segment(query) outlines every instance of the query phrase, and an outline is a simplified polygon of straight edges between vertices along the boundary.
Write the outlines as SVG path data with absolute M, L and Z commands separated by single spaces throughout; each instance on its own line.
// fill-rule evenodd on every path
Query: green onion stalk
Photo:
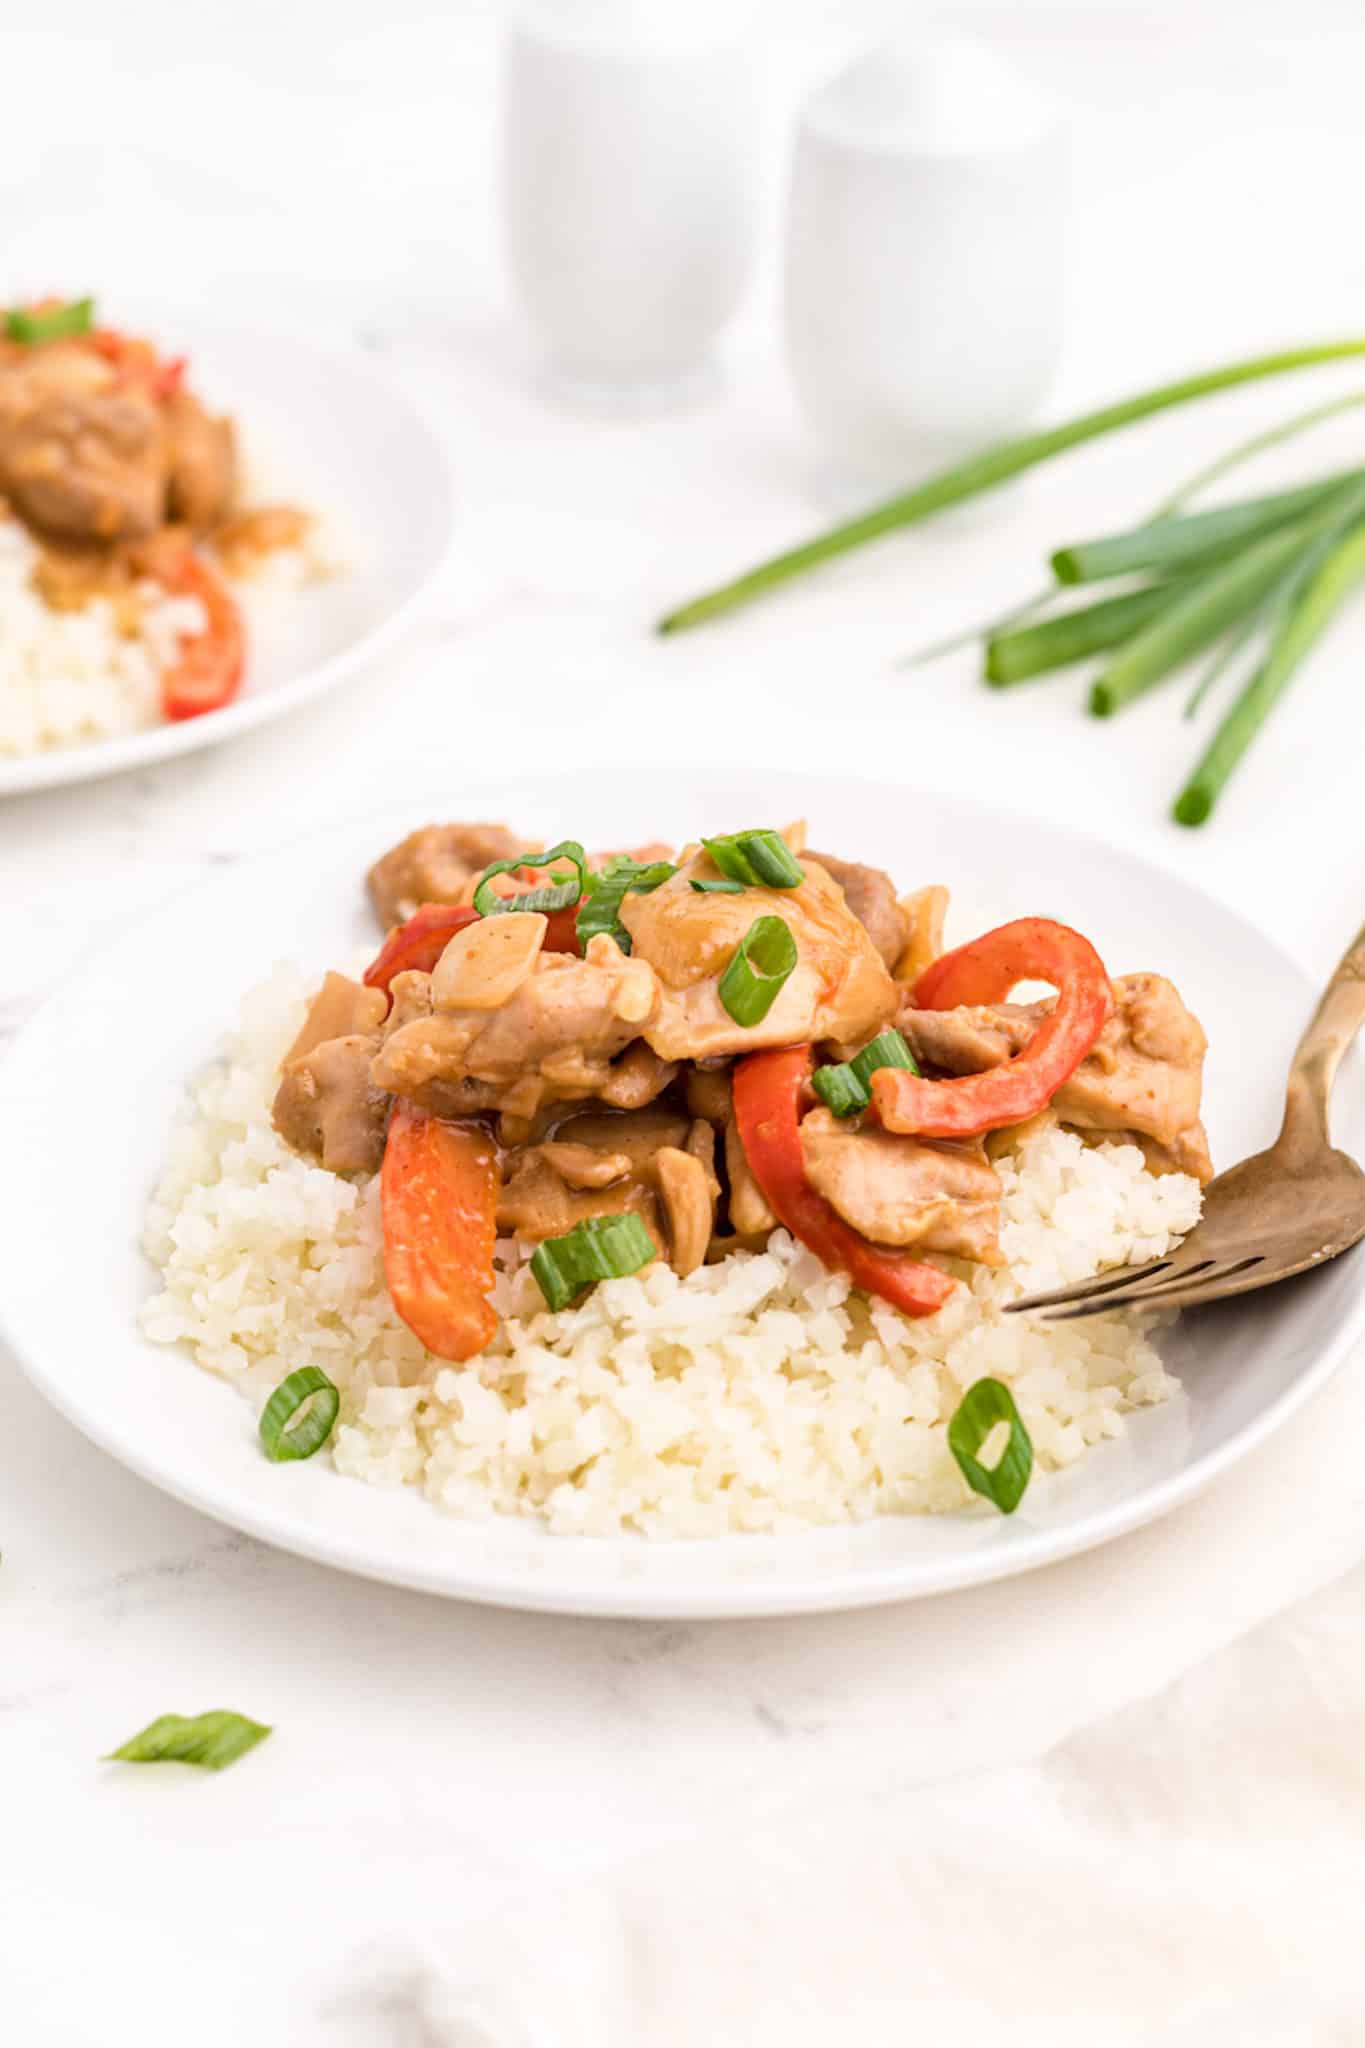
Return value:
M 1175 380 L 1043 430 L 1006 441 L 939 472 L 909 490 L 774 557 L 741 576 L 674 609 L 658 623 L 661 634 L 685 631 L 768 593 L 806 572 L 875 540 L 992 489 L 1058 455 L 1164 411 L 1223 390 L 1319 364 L 1365 355 L 1365 339 L 1349 338 L 1254 357 Z

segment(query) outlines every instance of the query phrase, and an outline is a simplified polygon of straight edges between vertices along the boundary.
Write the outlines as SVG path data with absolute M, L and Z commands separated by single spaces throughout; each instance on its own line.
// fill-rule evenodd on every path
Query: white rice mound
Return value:
M 168 595 L 148 585 L 138 633 L 130 637 L 120 631 L 111 602 L 97 597 L 77 612 L 52 610 L 31 583 L 38 550 L 19 521 L 0 516 L 0 759 L 131 733 L 161 722 L 160 675 L 178 653 L 181 636 L 202 633 L 208 621 L 198 598 Z
M 954 1265 L 963 1282 L 936 1316 L 916 1321 L 856 1292 L 779 1229 L 762 1253 L 740 1252 L 681 1281 L 665 1265 L 600 1285 L 579 1307 L 552 1315 L 510 1244 L 496 1290 L 500 1332 L 480 1359 L 458 1368 L 432 1358 L 396 1316 L 383 1279 L 378 1179 L 345 1181 L 293 1155 L 271 1128 L 277 1062 L 302 1020 L 308 989 L 297 971 L 283 969 L 246 999 L 238 1038 L 194 1090 L 148 1216 L 145 1246 L 163 1281 L 142 1312 L 143 1330 L 156 1342 L 190 1344 L 200 1365 L 232 1382 L 257 1410 L 287 1372 L 317 1364 L 342 1390 L 341 1416 L 330 1450 L 338 1471 L 379 1484 L 408 1484 L 463 1517 L 503 1513 L 540 1517 L 555 1532 L 690 1537 L 963 1508 L 973 1499 L 947 1446 L 946 1425 L 970 1384 L 988 1374 L 1010 1385 L 1043 1469 L 1059 1469 L 1123 1430 L 1122 1413 L 1177 1391 L 1142 1326 L 1118 1314 L 1051 1326 L 1002 1317 L 1002 1305 L 1020 1292 L 1069 1283 L 1108 1265 L 1160 1255 L 1197 1220 L 1201 1192 L 1189 1176 L 1152 1176 L 1135 1145 L 1088 1146 L 1062 1130 L 1042 1130 L 1002 1163 L 1004 1271 Z
M 179 656 L 182 637 L 204 633 L 208 618 L 196 597 L 169 594 L 152 582 L 142 585 L 139 628 L 132 636 L 121 632 L 110 600 L 97 596 L 76 612 L 50 609 L 31 581 L 39 551 L 20 521 L 0 515 L 0 758 L 20 757 L 140 731 L 163 723 L 160 676 Z M 311 534 L 300 547 L 272 550 L 247 579 L 237 578 L 229 584 L 246 614 L 249 642 L 255 628 L 269 623 L 266 609 L 313 583 L 344 572 L 335 543 Z

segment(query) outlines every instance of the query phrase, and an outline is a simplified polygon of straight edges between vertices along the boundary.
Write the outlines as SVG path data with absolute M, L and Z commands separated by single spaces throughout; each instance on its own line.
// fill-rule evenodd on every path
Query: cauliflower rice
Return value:
M 555 1532 L 690 1537 L 961 1508 L 974 1500 L 947 1446 L 946 1425 L 969 1384 L 988 1374 L 1010 1385 L 1043 1470 L 1068 1466 L 1093 1444 L 1122 1434 L 1124 1410 L 1163 1401 L 1176 1390 L 1142 1324 L 1118 1314 L 1051 1326 L 1003 1318 L 1002 1305 L 1021 1292 L 1067 1284 L 1110 1264 L 1159 1256 L 1198 1219 L 1201 1192 L 1192 1177 L 1151 1175 L 1135 1145 L 1087 1146 L 1069 1132 L 1042 1130 L 1001 1163 L 1003 1271 L 946 1262 L 964 1281 L 938 1315 L 917 1321 L 857 1293 L 780 1229 L 762 1253 L 737 1252 L 681 1281 L 666 1265 L 602 1284 L 576 1308 L 551 1315 L 513 1245 L 500 1246 L 499 1334 L 479 1360 L 458 1368 L 431 1357 L 396 1315 L 384 1285 L 378 1177 L 346 1181 L 292 1154 L 270 1124 L 277 1063 L 303 1018 L 308 990 L 297 971 L 284 969 L 248 997 L 230 1054 L 197 1083 L 148 1216 L 145 1246 L 163 1281 L 141 1318 L 153 1341 L 190 1344 L 199 1365 L 229 1380 L 258 1410 L 287 1372 L 318 1364 L 341 1389 L 342 1408 L 330 1451 L 339 1472 L 380 1484 L 413 1484 L 444 1509 L 469 1517 L 505 1512 L 541 1518 Z

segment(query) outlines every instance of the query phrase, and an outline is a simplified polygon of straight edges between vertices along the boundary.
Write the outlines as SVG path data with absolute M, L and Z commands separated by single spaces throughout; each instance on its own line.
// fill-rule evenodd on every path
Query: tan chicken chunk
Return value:
M 167 449 L 163 411 L 150 394 L 121 380 L 112 366 L 87 348 L 55 343 L 0 362 L 0 491 L 38 531 L 62 539 L 107 541 L 149 534 L 162 522 L 166 506 Z
M 1000 1183 L 980 1144 L 933 1143 L 905 1137 L 835 1117 L 828 1109 L 817 1108 L 801 1123 L 801 1144 L 807 1179 L 849 1225 L 876 1243 L 955 1255 L 993 1267 L 1005 1264 L 998 1240 Z
M 844 861 L 813 850 L 803 858 L 819 863 L 841 889 L 850 910 L 867 931 L 876 950 L 889 970 L 894 970 L 906 947 L 910 925 L 897 898 L 895 886 L 890 876 L 878 868 Z
M 484 824 L 430 825 L 411 834 L 374 863 L 367 876 L 369 892 L 380 922 L 386 929 L 409 918 L 422 903 L 460 904 L 470 900 L 475 882 L 489 865 L 533 848 L 502 825 Z
M 704 1259 L 712 1237 L 718 1188 L 711 1162 L 714 1141 L 709 1126 L 692 1124 L 682 1113 L 658 1107 L 626 1114 L 582 1113 L 561 1121 L 553 1137 L 512 1154 L 498 1209 L 499 1227 L 531 1242 L 563 1234 L 588 1217 L 629 1211 L 638 1214 L 680 1275 L 693 1271 Z
M 895 1004 L 894 986 L 866 931 L 848 908 L 842 891 L 816 862 L 803 862 L 805 879 L 798 889 L 747 888 L 740 894 L 695 893 L 690 881 L 718 876 L 705 851 L 687 848 L 680 871 L 654 892 L 626 896 L 620 918 L 632 937 L 633 957 L 655 969 L 661 989 L 656 1013 L 640 1030 L 647 1043 L 664 1059 L 706 1059 L 779 1045 L 828 1040 L 866 1042 L 891 1018 Z M 798 962 L 762 1022 L 741 1027 L 728 1015 L 719 998 L 719 981 L 753 922 L 765 914 L 782 917 L 797 944 Z
M 371 1069 L 386 1005 L 383 993 L 330 972 L 311 1006 L 304 1025 L 284 1059 L 273 1109 L 274 1127 L 294 1150 L 336 1173 L 375 1172 L 382 1162 L 390 1097 L 372 1083 Z
M 438 1115 L 451 1116 L 494 1107 L 528 1118 L 545 1102 L 601 1096 L 612 1084 L 613 1062 L 640 1034 L 658 1009 L 658 983 L 649 964 L 623 955 L 609 937 L 601 934 L 590 942 L 585 959 L 543 953 L 506 1003 L 496 1008 L 441 1007 L 432 997 L 434 981 L 427 981 L 428 1014 L 419 1014 L 418 976 L 402 976 L 402 1020 L 386 1037 L 373 1069 L 374 1084 Z
M 163 406 L 168 458 L 167 507 L 170 518 L 183 522 L 198 534 L 220 525 L 232 511 L 237 489 L 237 452 L 235 431 L 231 419 L 212 416 L 193 394 L 183 388 L 170 393 Z
M 1206 1183 L 1213 1171 L 1200 1111 L 1206 1036 L 1172 984 L 1160 975 L 1141 973 L 1113 980 L 1114 1007 L 1093 1050 L 1052 1098 L 1051 1109 L 1060 1121 L 1094 1138 L 1129 1137 L 1140 1145 L 1152 1170 L 1186 1172 Z M 1002 1064 L 1020 1050 L 1053 1000 L 1033 1005 L 1003 1005 L 942 1011 L 902 1010 L 897 1022 L 921 1062 L 947 1073 L 971 1073 Z

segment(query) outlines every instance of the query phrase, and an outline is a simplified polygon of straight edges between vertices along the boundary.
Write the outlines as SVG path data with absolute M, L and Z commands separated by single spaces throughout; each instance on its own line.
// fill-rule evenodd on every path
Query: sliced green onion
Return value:
M 95 300 L 89 297 L 37 310 L 12 309 L 5 314 L 5 332 L 9 339 L 27 344 L 34 344 L 89 333 L 93 325 Z
M 1003 613 L 915 650 L 899 658 L 894 665 L 898 669 L 908 669 L 927 665 L 968 644 L 1000 634 L 1034 617 L 1056 598 L 1056 585 L 1050 582 L 1047 587 Z
M 993 634 L 986 641 L 984 679 L 994 687 L 1005 687 L 1044 674 L 1122 644 L 1162 612 L 1180 592 L 1179 584 L 1160 584 L 1140 589 L 1010 631 Z
M 986 491 L 1061 453 L 1175 406 L 1245 383 L 1318 364 L 1365 354 L 1365 339 L 1355 338 L 1254 357 L 1166 383 L 1043 430 L 1001 443 L 931 476 L 917 486 L 766 561 L 745 574 L 677 608 L 660 621 L 658 631 L 666 634 L 688 629 L 770 591 L 807 570 Z
M 318 1367 L 308 1366 L 289 1374 L 272 1393 L 260 1417 L 259 1436 L 268 1457 L 276 1463 L 310 1458 L 325 1444 L 339 1413 L 340 1395 L 334 1383 Z
M 812 1078 L 812 1087 L 836 1116 L 847 1117 L 866 1109 L 871 1101 L 871 1075 L 884 1068 L 898 1068 L 919 1075 L 920 1069 L 903 1035 L 898 1030 L 892 1029 L 882 1033 L 849 1062 L 817 1068 Z
M 169 1714 L 159 1717 L 104 1759 L 144 1763 L 176 1761 L 216 1771 L 227 1767 L 271 1734 L 271 1727 L 229 1710 L 215 1710 L 192 1717 Z
M 628 1276 L 658 1257 L 658 1250 L 639 1214 L 629 1212 L 585 1219 L 566 1235 L 542 1241 L 531 1259 L 532 1272 L 550 1309 L 556 1312 L 568 1306 L 584 1289 L 606 1279 Z
M 796 858 L 779 833 L 768 828 L 702 839 L 702 844 L 722 876 L 744 885 L 780 888 L 798 888 L 804 880 L 804 874 Z
M 494 863 L 484 870 L 473 896 L 473 907 L 483 916 L 532 911 L 547 913 L 569 907 L 579 901 L 587 886 L 588 866 L 584 848 L 578 841 L 566 840 L 543 852 L 526 854 Z M 502 898 L 489 886 L 496 876 L 524 868 L 547 870 L 557 860 L 571 860 L 576 871 L 573 877 L 557 876 L 551 883 L 513 898 Z
M 1060 584 L 1088 583 L 1130 574 L 1170 570 L 1203 562 L 1243 547 L 1246 542 L 1299 520 L 1361 480 L 1361 470 L 1342 472 L 1308 485 L 1253 500 L 1247 500 L 1178 518 L 1160 519 L 1121 533 L 1061 548 L 1051 555 L 1051 563 Z
M 1226 783 L 1303 660 L 1349 592 L 1365 575 L 1365 527 L 1358 527 L 1337 544 L 1274 630 L 1268 654 L 1229 710 L 1172 809 L 1176 822 L 1191 826 L 1202 824 L 1209 816 Z
M 693 892 L 705 894 L 743 894 L 745 885 L 740 882 L 728 879 L 711 880 L 701 879 L 692 879 L 689 886 Z
M 972 1384 L 948 1425 L 948 1445 L 971 1489 L 992 1501 L 1003 1514 L 1015 1511 L 1028 1486 L 1033 1464 L 1033 1446 L 1008 1387 L 994 1378 L 983 1378 Z M 1009 1436 L 1004 1451 L 993 1467 L 979 1463 L 978 1454 L 994 1429 L 1001 1423 L 1009 1423 Z
M 1224 566 L 1200 580 L 1132 638 L 1092 685 L 1089 702 L 1092 715 L 1106 718 L 1141 695 L 1215 640 L 1261 600 L 1297 555 L 1317 537 L 1318 527 L 1310 520 L 1259 538 Z
M 734 1022 L 746 1027 L 762 1022 L 797 964 L 798 952 L 792 933 L 782 918 L 770 915 L 755 919 L 719 980 L 718 991 L 721 1004 Z
M 675 865 L 665 861 L 643 864 L 623 855 L 613 857 L 600 872 L 587 875 L 587 887 L 575 924 L 577 936 L 585 949 L 590 939 L 602 932 L 609 934 L 624 954 L 631 951 L 630 935 L 620 921 L 619 912 L 626 893 L 650 893 L 678 872 Z

